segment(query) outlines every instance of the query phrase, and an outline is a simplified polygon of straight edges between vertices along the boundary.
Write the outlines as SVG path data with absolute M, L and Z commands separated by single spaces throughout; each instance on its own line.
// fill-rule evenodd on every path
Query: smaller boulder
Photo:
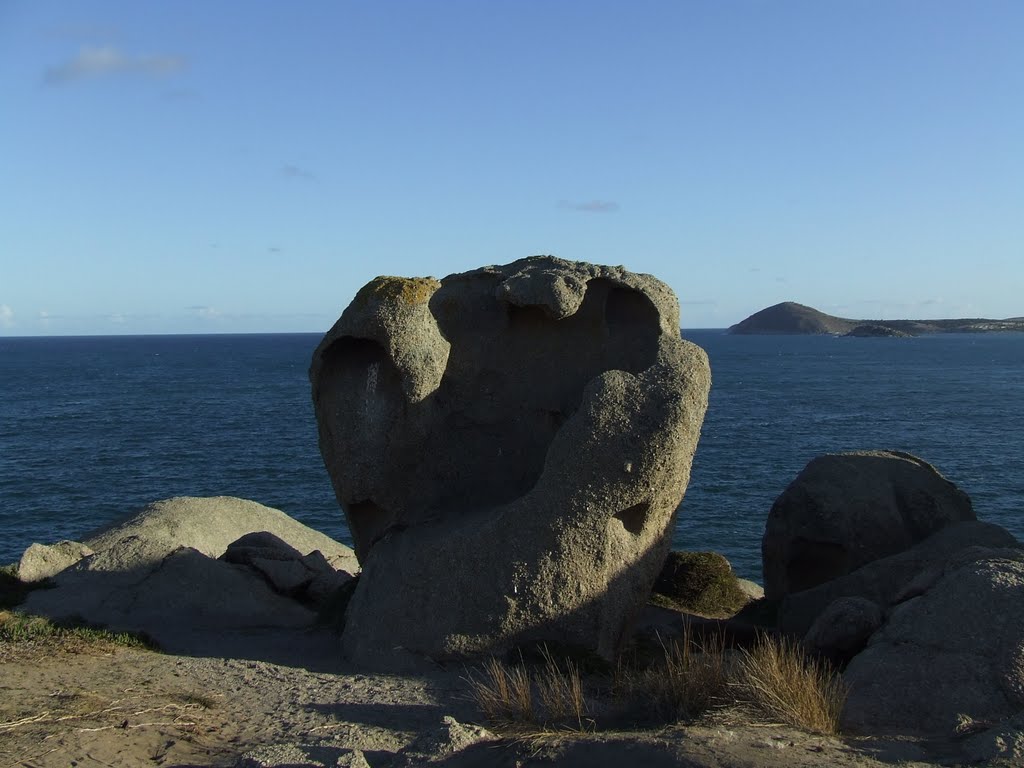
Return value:
M 768 517 L 762 544 L 765 595 L 772 600 L 811 588 L 853 572 L 870 562 L 902 552 L 952 523 L 976 520 L 970 498 L 928 463 L 908 453 L 896 451 L 865 451 L 825 455 L 812 460 L 775 501 Z
M 258 531 L 245 534 L 228 545 L 224 553 L 219 559 L 232 563 L 246 565 L 251 565 L 254 559 L 275 560 L 300 560 L 304 555 L 298 550 L 270 532 L 264 531 Z
M 778 606 L 777 627 L 785 633 L 804 636 L 825 609 L 839 597 L 859 597 L 866 598 L 887 610 L 904 596 L 919 594 L 937 580 L 938 575 L 948 568 L 983 558 L 996 549 L 1019 553 L 1021 545 L 1009 532 L 997 525 L 980 522 L 963 522 L 942 529 L 919 544 L 903 552 L 867 564 L 851 573 L 813 588 L 787 595 Z
M 298 522 L 279 510 L 248 500 L 231 497 L 177 497 L 152 503 L 135 513 L 89 534 L 84 542 L 98 553 L 108 549 L 118 552 L 122 560 L 119 564 L 110 563 L 110 569 L 126 569 L 155 564 L 180 547 L 190 547 L 210 557 L 217 558 L 224 554 L 230 544 L 253 532 L 267 532 L 303 554 L 319 549 L 335 567 L 355 572 L 359 567 L 352 549 Z
M 331 570 L 316 575 L 306 588 L 305 597 L 310 604 L 319 608 L 325 607 L 330 598 L 337 593 L 340 588 L 354 580 L 353 575 L 343 570 Z
M 271 533 L 262 531 L 247 534 L 230 544 L 225 552 L 219 559 L 232 564 L 248 566 L 263 576 L 274 590 L 282 594 L 302 600 L 315 606 L 321 604 L 333 591 L 353 577 L 349 572 L 335 569 L 320 550 L 314 550 L 306 555 Z
M 674 551 L 669 554 L 653 588 L 656 602 L 658 596 L 665 598 L 674 607 L 688 613 L 717 618 L 732 616 L 751 600 L 740 584 L 728 560 L 717 552 L 690 552 Z
M 804 638 L 804 642 L 808 650 L 824 656 L 838 664 L 844 664 L 865 647 L 870 637 L 883 624 L 884 614 L 878 604 L 866 598 L 853 596 L 839 598 L 832 602 L 817 618 Z
M 842 726 L 856 732 L 871 732 L 881 728 L 897 728 L 915 732 L 948 735 L 964 720 L 997 723 L 1024 713 L 1024 549 L 1013 552 L 993 551 L 988 557 L 947 569 L 944 575 L 922 595 L 893 607 L 884 626 L 873 634 L 866 649 L 851 661 L 844 676 L 850 690 L 842 716 Z
M 967 758 L 971 763 L 998 764 L 1013 766 L 1024 765 L 1024 711 L 999 724 L 971 735 L 964 741 L 964 751 Z
M 18 580 L 27 583 L 37 582 L 54 576 L 75 564 L 83 558 L 94 554 L 93 550 L 85 544 L 78 542 L 65 540 L 51 545 L 34 543 L 27 548 L 20 559 L 17 572 Z

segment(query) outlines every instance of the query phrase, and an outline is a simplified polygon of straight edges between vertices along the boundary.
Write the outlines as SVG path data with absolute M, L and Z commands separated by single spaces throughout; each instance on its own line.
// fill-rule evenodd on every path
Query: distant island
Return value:
M 1024 331 L 1024 316 L 1000 320 L 979 318 L 965 319 L 910 320 L 859 320 L 836 317 L 796 302 L 784 302 L 759 311 L 727 329 L 732 334 L 759 335 L 826 335 L 876 337 L 905 337 L 935 333 L 983 333 L 1009 331 Z

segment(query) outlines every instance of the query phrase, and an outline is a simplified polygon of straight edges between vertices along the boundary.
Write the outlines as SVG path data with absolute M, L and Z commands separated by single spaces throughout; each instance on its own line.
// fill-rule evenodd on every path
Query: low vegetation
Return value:
M 830 734 L 837 733 L 839 718 L 847 693 L 841 677 L 823 660 L 808 657 L 798 643 L 790 639 L 763 635 L 759 643 L 750 650 L 745 649 L 740 652 L 738 667 L 738 684 L 742 695 L 768 717 L 815 733 Z
M 545 646 L 540 649 L 542 663 L 529 667 L 520 655 L 518 663 L 507 664 L 494 657 L 489 659 L 478 669 L 470 672 L 467 677 L 472 697 L 492 724 L 514 729 L 529 728 L 541 729 L 555 727 L 583 730 L 590 725 L 588 705 L 578 667 L 568 658 L 559 663 Z
M 611 681 L 604 676 L 581 677 L 579 670 L 570 660 L 559 661 L 544 648 L 541 663 L 529 664 L 521 656 L 511 664 L 493 657 L 467 676 L 473 698 L 493 728 L 515 734 L 549 731 L 553 729 L 590 730 L 623 724 L 655 726 L 672 722 L 696 722 L 712 716 L 719 722 L 761 722 L 790 725 L 817 734 L 835 734 L 838 730 L 838 719 L 847 693 L 839 676 L 828 664 L 808 656 L 798 643 L 764 634 L 751 649 L 729 650 L 721 635 L 701 642 L 687 632 L 676 641 L 663 644 L 660 659 L 638 666 L 621 663 Z
M 749 602 L 750 598 L 743 592 L 728 560 L 717 552 L 700 552 L 672 551 L 669 555 L 654 586 L 653 603 L 700 616 L 720 618 L 732 616 Z
M 55 622 L 42 617 L 4 610 L 0 612 L 0 642 L 16 643 L 49 640 L 112 644 L 127 647 L 154 649 L 154 643 L 137 634 L 125 632 L 113 632 L 88 626 L 78 622 Z
M 680 640 L 662 644 L 662 653 L 651 664 L 639 667 L 621 666 L 614 690 L 629 710 L 652 717 L 659 722 L 690 721 L 697 719 L 711 710 L 727 706 L 729 702 L 730 668 L 723 635 L 717 634 L 707 641 L 695 640 L 688 624 Z

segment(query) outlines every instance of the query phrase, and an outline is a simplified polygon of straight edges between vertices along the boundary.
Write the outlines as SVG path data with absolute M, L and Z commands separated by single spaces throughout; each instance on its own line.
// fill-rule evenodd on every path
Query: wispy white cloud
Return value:
M 591 213 L 613 213 L 619 211 L 619 206 L 617 202 L 596 199 L 583 202 L 576 202 L 563 200 L 558 202 L 558 207 L 569 210 Z
M 183 57 L 170 55 L 129 55 L 112 46 L 85 46 L 75 56 L 55 67 L 48 69 L 44 74 L 44 82 L 50 85 L 62 85 L 82 80 L 124 74 L 134 74 L 148 76 L 161 76 L 175 73 L 184 69 L 187 63 Z
M 12 308 L 8 305 L 4 304 L 0 304 L 0 327 L 9 328 L 13 326 L 15 322 L 14 320 L 15 314 Z
M 187 308 L 189 311 L 193 312 L 196 317 L 206 320 L 216 319 L 222 316 L 222 312 L 213 307 L 202 305 L 194 305 Z
M 308 170 L 292 164 L 284 165 L 280 170 L 280 174 L 284 177 L 289 179 L 305 181 L 318 181 L 317 175 Z

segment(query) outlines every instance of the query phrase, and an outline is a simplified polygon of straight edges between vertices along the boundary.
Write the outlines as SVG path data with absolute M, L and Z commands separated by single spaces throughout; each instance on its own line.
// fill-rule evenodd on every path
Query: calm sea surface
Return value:
M 283 335 L 26 338 L 0 338 L 0 563 L 14 561 L 29 543 L 73 538 L 155 500 L 176 495 L 235 495 L 278 508 L 337 539 L 351 541 L 320 459 L 306 369 L 319 334 Z M 730 336 L 721 331 L 701 330 L 684 333 L 708 351 L 714 372 L 710 405 L 675 535 L 676 548 L 718 550 L 727 556 L 742 576 L 760 579 L 760 537 L 772 501 L 812 457 L 828 451 L 894 447 L 922 456 L 972 496 L 979 517 L 1002 525 L 1024 537 L 1024 334 L 944 335 L 904 339 L 761 336 Z

